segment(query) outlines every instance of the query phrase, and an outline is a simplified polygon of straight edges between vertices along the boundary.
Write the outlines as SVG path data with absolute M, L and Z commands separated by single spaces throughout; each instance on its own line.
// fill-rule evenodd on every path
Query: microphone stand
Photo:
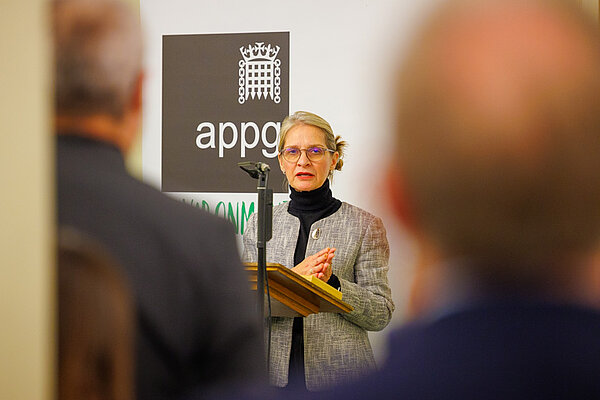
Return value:
M 258 180 L 257 186 L 258 198 L 258 206 L 257 211 L 258 215 L 257 236 L 257 284 L 258 306 L 258 314 L 262 333 L 264 338 L 265 312 L 265 302 L 264 298 L 266 275 L 266 244 L 272 237 L 272 222 L 273 190 L 268 188 L 268 175 L 270 168 L 267 164 L 259 162 L 241 162 L 237 164 L 252 177 Z M 270 299 L 266 299 L 269 303 L 269 312 L 267 350 L 267 368 L 269 367 L 271 330 L 270 323 Z

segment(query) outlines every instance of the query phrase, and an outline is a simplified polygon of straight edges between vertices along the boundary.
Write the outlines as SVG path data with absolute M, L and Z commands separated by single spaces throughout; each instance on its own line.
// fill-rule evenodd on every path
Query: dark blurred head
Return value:
M 411 218 L 446 258 L 470 259 L 477 268 L 488 264 L 488 270 L 477 269 L 470 272 L 508 281 L 533 281 L 560 276 L 566 272 L 558 267 L 587 253 L 597 242 L 600 228 L 600 46 L 597 24 L 567 2 L 503 0 L 449 1 L 427 23 L 416 39 L 400 71 L 397 124 L 398 177 L 412 213 Z
M 135 89 L 142 69 L 142 41 L 139 21 L 122 2 L 107 0 L 57 0 L 52 3 L 53 7 L 52 19 L 54 36 L 55 77 L 55 106 L 57 115 L 80 116 L 104 114 L 118 118 L 122 116 Z
M 59 236 L 58 263 L 59 365 L 59 400 L 79 400 L 84 399 L 107 400 L 130 400 L 134 399 L 133 390 L 133 307 L 129 290 L 115 263 L 98 244 L 72 230 L 62 230 Z

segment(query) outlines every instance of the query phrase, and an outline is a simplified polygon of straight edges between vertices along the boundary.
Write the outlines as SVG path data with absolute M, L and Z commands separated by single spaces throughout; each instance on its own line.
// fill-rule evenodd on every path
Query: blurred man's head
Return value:
M 141 31 L 138 18 L 131 13 L 124 4 L 113 0 L 55 0 L 53 4 L 53 22 L 55 66 L 55 112 L 59 119 L 58 129 L 76 130 L 78 126 L 65 126 L 59 121 L 66 121 L 68 125 L 87 119 L 102 119 L 131 126 L 139 116 L 141 103 L 142 49 Z M 120 147 L 126 147 L 129 138 L 121 138 Z
M 467 272 L 487 279 L 510 283 L 537 284 L 544 278 L 554 281 L 572 273 L 564 268 L 565 264 L 574 265 L 596 245 L 600 231 L 600 43 L 597 25 L 565 2 L 504 0 L 480 1 L 450 1 L 429 20 L 412 47 L 400 73 L 397 130 L 398 174 L 395 182 L 405 216 L 437 248 L 444 258 L 465 259 L 478 266 Z
M 85 399 L 108 400 L 130 400 L 134 398 L 134 342 L 135 322 L 132 296 L 130 287 L 121 272 L 121 267 L 99 243 L 74 229 L 61 227 L 58 236 L 58 263 L 57 267 L 58 311 L 58 396 L 59 400 L 80 400 Z

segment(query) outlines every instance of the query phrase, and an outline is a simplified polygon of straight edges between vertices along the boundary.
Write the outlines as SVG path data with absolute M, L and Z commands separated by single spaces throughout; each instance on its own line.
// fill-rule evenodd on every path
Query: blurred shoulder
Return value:
M 224 235 L 234 237 L 234 228 L 232 224 L 223 218 L 208 212 L 199 207 L 195 207 L 183 201 L 161 192 L 157 189 L 140 181 L 138 188 L 143 197 L 140 201 L 140 206 L 145 207 L 145 218 L 153 220 L 165 229 L 170 228 L 174 228 L 182 234 L 187 233 L 207 237 L 216 235 L 220 237 Z

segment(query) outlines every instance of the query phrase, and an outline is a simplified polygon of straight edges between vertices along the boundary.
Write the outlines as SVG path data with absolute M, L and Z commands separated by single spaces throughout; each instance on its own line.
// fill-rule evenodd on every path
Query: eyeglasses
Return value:
M 318 162 L 324 157 L 327 152 L 334 153 L 336 152 L 330 149 L 318 146 L 314 146 L 306 149 L 301 149 L 297 147 L 288 147 L 282 150 L 280 153 L 286 161 L 291 162 L 296 162 L 300 158 L 302 150 L 305 152 L 308 159 L 313 162 Z

